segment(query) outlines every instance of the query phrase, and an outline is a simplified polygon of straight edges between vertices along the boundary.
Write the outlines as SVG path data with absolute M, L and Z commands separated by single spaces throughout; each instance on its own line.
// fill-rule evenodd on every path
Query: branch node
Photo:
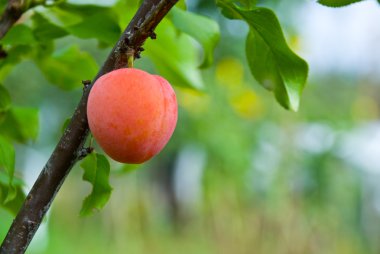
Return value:
M 149 36 L 152 40 L 156 39 L 157 37 L 156 33 L 153 31 L 152 30 Z
M 82 80 L 82 83 L 84 86 L 85 87 L 89 86 L 91 84 L 91 80 Z
M 94 148 L 92 147 L 85 147 L 87 148 L 83 148 L 78 151 L 77 156 L 77 160 L 81 160 L 87 156 L 87 155 L 91 154 L 94 150 Z
M 139 50 L 138 52 L 137 50 L 134 54 L 134 58 L 138 59 L 141 58 Z
M 90 81 L 92 80 L 82 80 L 83 88 L 83 92 L 85 92 L 90 86 L 92 82 Z

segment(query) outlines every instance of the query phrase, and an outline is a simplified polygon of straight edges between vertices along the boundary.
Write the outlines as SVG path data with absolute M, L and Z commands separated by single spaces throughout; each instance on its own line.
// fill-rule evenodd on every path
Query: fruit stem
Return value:
M 128 48 L 127 53 L 127 67 L 129 68 L 133 68 L 134 58 L 134 53 L 135 53 L 133 48 Z

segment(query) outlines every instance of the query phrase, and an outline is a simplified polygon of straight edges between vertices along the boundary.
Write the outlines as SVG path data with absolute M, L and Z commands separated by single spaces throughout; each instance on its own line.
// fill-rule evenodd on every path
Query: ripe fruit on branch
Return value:
M 87 107 L 87 113 L 90 130 L 99 144 L 110 157 L 117 161 L 125 163 L 141 163 L 147 161 L 162 150 L 169 140 L 174 131 L 177 120 L 177 103 L 175 94 L 169 83 L 163 78 L 159 76 L 150 74 L 141 70 L 132 68 L 123 68 L 108 73 L 99 78 L 94 84 L 89 95 Z

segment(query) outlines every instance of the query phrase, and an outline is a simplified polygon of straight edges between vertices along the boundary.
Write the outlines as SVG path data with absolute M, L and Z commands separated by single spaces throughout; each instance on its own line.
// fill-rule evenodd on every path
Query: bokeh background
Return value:
M 200 91 L 175 85 L 179 106 L 179 119 L 175 133 L 165 150 L 148 163 L 138 166 L 122 165 L 112 161 L 111 180 L 113 193 L 105 208 L 89 217 L 80 217 L 79 213 L 83 199 L 91 191 L 91 186 L 82 180 L 83 170 L 77 166 L 73 169 L 57 196 L 49 213 L 27 252 L 31 254 L 52 253 L 166 253 L 198 254 L 299 253 L 343 253 L 347 254 L 380 253 L 380 124 L 379 120 L 380 94 L 380 53 L 378 45 L 380 38 L 380 5 L 375 1 L 366 1 L 343 8 L 335 9 L 321 6 L 313 1 L 261 1 L 260 4 L 273 8 L 278 15 L 290 46 L 309 63 L 310 72 L 299 112 L 285 111 L 274 99 L 271 93 L 264 89 L 251 77 L 245 57 L 244 46 L 248 29 L 243 22 L 228 20 L 221 16 L 213 1 L 187 0 L 189 10 L 212 18 L 220 23 L 221 39 L 214 53 L 215 61 L 211 68 L 196 71 L 201 75 L 205 89 Z M 52 85 L 32 60 L 25 60 L 16 66 L 3 82 L 17 106 L 39 108 L 39 133 L 36 141 L 17 145 L 17 174 L 25 180 L 24 190 L 29 190 L 58 140 L 64 122 L 69 117 L 81 95 L 81 88 L 64 91 Z M 80 39 L 69 36 L 56 40 L 57 49 L 73 44 L 90 54 L 100 66 L 109 52 L 109 47 L 98 47 L 97 41 L 92 39 Z M 0 240 L 4 237 L 14 215 L 0 208 Z M 121 28 L 126 25 L 134 9 L 123 10 L 119 0 L 117 6 Z M 136 62 L 137 67 L 157 73 L 155 65 L 142 53 L 142 59 Z M 73 2 L 114 6 L 116 1 L 78 1 Z M 197 62 L 201 62 L 202 50 L 198 45 Z M 82 69 L 78 62 L 74 68 Z

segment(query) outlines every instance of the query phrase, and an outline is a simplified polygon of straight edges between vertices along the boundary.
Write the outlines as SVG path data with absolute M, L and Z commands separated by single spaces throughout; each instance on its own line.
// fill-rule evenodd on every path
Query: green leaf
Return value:
M 2 59 L 0 59 L 0 80 L 4 80 L 4 79 L 10 72 L 15 65 L 33 53 L 33 49 L 31 46 L 27 45 L 16 45 L 7 50 L 7 57 Z
M 13 145 L 2 136 L 0 136 L 0 171 L 5 171 L 7 180 L 6 179 L 5 183 L 7 186 L 7 195 L 5 195 L 5 199 L 3 202 L 5 203 L 15 198 L 16 194 L 16 190 L 13 186 L 12 184 L 14 175 L 15 165 L 15 153 Z
M 257 0 L 239 0 L 238 2 L 244 7 L 249 9 L 255 6 L 257 2 Z
M 114 45 L 118 40 L 121 34 L 121 30 L 116 20 L 112 16 L 108 15 L 91 15 L 84 20 L 78 24 L 73 25 L 66 28 L 70 33 L 80 38 L 85 39 L 95 38 L 102 42 L 103 42 L 109 45 Z
M 1 41 L 2 44 L 7 45 L 27 45 L 32 44 L 36 42 L 31 28 L 23 24 L 18 24 L 20 25 L 15 25 L 5 36 Z
M 4 119 L 6 112 L 10 109 L 11 103 L 11 98 L 8 92 L 5 88 L 4 86 L 0 85 L 0 125 Z
M 231 19 L 242 19 L 241 16 L 241 15 L 234 9 L 239 8 L 233 4 L 231 0 L 216 0 L 216 2 L 217 6 L 221 8 L 221 12 L 226 18 Z
M 319 3 L 326 6 L 331 7 L 341 7 L 345 6 L 362 1 L 364 0 L 318 0 L 318 4 Z
M 66 10 L 59 8 L 60 5 L 55 5 L 44 10 L 43 15 L 51 22 L 56 25 L 60 27 L 66 27 L 77 24 L 78 23 L 82 21 L 82 19 L 80 15 L 66 11 Z
M 19 107 L 12 107 L 7 114 L 2 124 L 0 124 L 0 133 L 13 139 L 23 143 L 31 139 L 33 140 L 37 138 L 39 125 L 38 122 L 38 109 L 33 108 Z
M 119 27 L 123 28 L 124 29 L 125 27 L 130 21 L 133 17 L 137 10 L 137 9 L 140 5 L 141 4 L 137 1 L 117 1 L 113 6 L 112 8 L 116 15 L 115 16 L 118 20 Z
M 175 6 L 177 8 L 181 8 L 179 9 L 186 10 L 187 8 L 186 1 L 184 0 L 179 0 Z
M 23 203 L 25 199 L 25 195 L 22 188 L 24 184 L 21 180 L 17 178 L 13 178 L 11 189 L 8 182 L 8 178 L 7 174 L 2 171 L 0 171 L 0 206 L 11 212 L 12 214 L 16 215 Z
M 190 37 L 185 34 L 178 34 L 171 22 L 167 20 L 163 20 L 156 29 L 157 36 L 157 40 L 148 40 L 145 44 L 147 50 L 143 52 L 151 59 L 159 73 L 167 79 L 172 85 L 181 86 L 199 89 L 203 88 L 203 82 L 197 65 L 197 56 L 198 52 L 196 47 Z
M 85 158 L 81 165 L 84 171 L 83 180 L 88 181 L 92 186 L 92 190 L 89 196 L 87 196 L 83 202 L 80 214 L 84 216 L 92 214 L 94 210 L 98 210 L 104 207 L 104 206 L 108 201 L 112 192 L 112 188 L 109 183 L 110 165 L 106 157 L 102 155 L 98 154 L 92 153 Z
M 118 24 L 117 16 L 113 9 L 109 7 L 93 5 L 86 5 L 72 4 L 63 2 L 52 8 L 47 11 L 47 15 L 53 20 L 59 20 L 61 26 L 65 28 L 69 33 L 79 38 L 86 39 L 94 38 L 108 45 L 114 45 L 121 33 L 121 30 Z
M 112 8 L 105 6 L 90 4 L 77 4 L 65 2 L 62 2 L 57 5 L 56 5 L 60 10 L 73 14 L 77 15 L 83 18 L 84 19 L 89 16 L 94 15 L 104 15 L 113 14 Z
M 69 90 L 83 86 L 82 85 L 81 80 L 89 79 L 96 75 L 98 68 L 97 64 L 90 54 L 82 51 L 75 45 L 73 45 L 68 47 L 57 50 L 59 51 L 54 52 L 52 56 L 39 59 L 36 59 L 36 63 L 48 81 L 64 90 Z
M 252 73 L 257 81 L 268 90 L 273 90 L 276 98 L 278 102 L 286 108 L 288 108 L 289 102 L 289 98 L 287 94 L 285 89 L 285 85 L 277 67 L 276 61 L 270 49 L 262 38 L 256 34 L 254 30 L 251 30 L 247 36 L 246 49 L 246 53 L 248 57 L 248 63 Z
M 274 91 L 277 100 L 283 107 L 296 111 L 299 106 L 301 94 L 307 79 L 308 67 L 306 62 L 292 51 L 288 46 L 285 39 L 278 20 L 274 13 L 270 9 L 256 7 L 250 10 L 244 10 L 235 5 L 229 4 L 223 1 L 218 1 L 218 4 L 234 18 L 246 21 L 250 27 L 250 31 L 247 38 L 246 51 L 248 61 L 251 72 L 257 81 L 266 88 Z
M 41 14 L 37 12 L 36 11 L 32 17 L 33 25 L 33 33 L 35 37 L 39 41 L 40 41 L 44 42 L 48 40 L 52 40 L 66 36 L 68 33 L 66 30 L 54 24 Z
M 12 181 L 14 173 L 15 163 L 15 152 L 12 144 L 6 139 L 2 136 L 0 136 L 0 169 L 4 170 L 7 174 L 10 183 Z
M 211 65 L 213 60 L 213 53 L 214 49 L 220 38 L 220 33 L 218 23 L 213 20 L 203 16 L 199 15 L 174 7 L 170 13 L 170 17 L 173 23 L 180 31 L 185 33 L 189 35 L 199 42 L 202 46 L 204 51 L 204 59 L 201 68 L 207 67 Z
M 230 3 L 235 3 L 236 5 L 245 9 L 249 9 L 254 8 L 258 1 L 256 0 L 221 0 L 223 1 L 217 0 L 217 2 L 226 2 L 232 4 Z M 279 1 L 277 0 L 273 0 L 270 2 Z M 227 13 L 229 12 L 226 9 Z

